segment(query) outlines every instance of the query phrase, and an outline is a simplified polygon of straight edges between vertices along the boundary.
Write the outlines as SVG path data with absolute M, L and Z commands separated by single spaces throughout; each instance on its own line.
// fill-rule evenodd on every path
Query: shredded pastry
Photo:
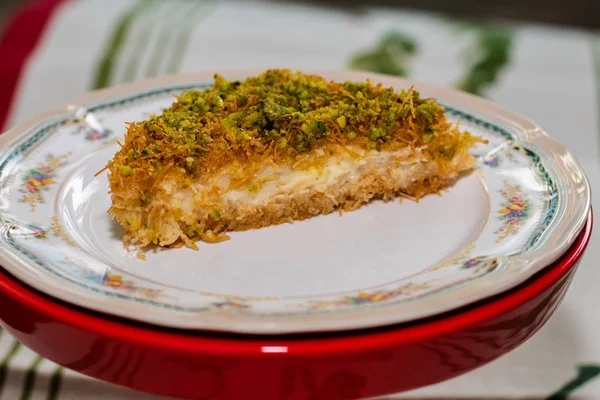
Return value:
M 430 98 L 423 98 L 412 88 L 398 92 L 371 82 L 330 82 L 318 76 L 295 73 L 288 70 L 269 70 L 258 76 L 239 81 L 229 81 L 216 74 L 214 86 L 203 91 L 191 90 L 183 92 L 169 108 L 145 121 L 129 123 L 123 145 L 107 165 L 112 205 L 108 213 L 126 229 L 124 240 L 141 248 L 151 245 L 170 246 L 186 244 L 195 248 L 197 240 L 219 241 L 227 238 L 225 232 L 259 228 L 333 212 L 353 210 L 375 198 L 389 200 L 401 195 L 418 199 L 452 184 L 462 172 L 474 167 L 475 161 L 468 151 L 481 140 L 447 121 L 443 107 Z

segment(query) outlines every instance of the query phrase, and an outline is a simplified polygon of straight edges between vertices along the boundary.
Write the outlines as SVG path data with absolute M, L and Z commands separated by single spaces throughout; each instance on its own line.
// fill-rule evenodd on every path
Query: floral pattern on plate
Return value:
M 504 188 L 499 191 L 502 196 L 505 200 L 502 204 L 502 208 L 497 212 L 498 218 L 503 225 L 494 232 L 498 235 L 495 243 L 499 243 L 503 240 L 512 235 L 516 235 L 521 227 L 525 224 L 530 215 L 531 207 L 527 194 L 522 191 L 519 185 L 513 185 L 508 180 L 504 180 Z
M 66 160 L 70 153 L 56 157 L 52 154 L 47 154 L 44 161 L 38 162 L 37 166 L 28 170 L 24 175 L 22 185 L 19 190 L 22 195 L 19 201 L 29 204 L 32 212 L 36 210 L 37 205 L 45 202 L 44 193 L 49 191 L 51 186 L 55 184 L 58 170 L 67 164 Z

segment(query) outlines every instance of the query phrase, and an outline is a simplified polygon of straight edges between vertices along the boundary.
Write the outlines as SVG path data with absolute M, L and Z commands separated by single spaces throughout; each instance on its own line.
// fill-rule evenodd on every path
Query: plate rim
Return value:
M 185 349 L 196 353 L 227 356 L 273 356 L 291 354 L 302 356 L 345 354 L 359 350 L 369 350 L 422 340 L 485 322 L 532 300 L 566 277 L 573 268 L 577 267 L 585 254 L 594 229 L 594 217 L 591 209 L 584 227 L 573 244 L 561 258 L 529 280 L 505 293 L 481 300 L 452 311 L 422 320 L 360 330 L 337 332 L 333 335 L 329 332 L 319 332 L 311 336 L 294 334 L 270 335 L 255 335 L 167 328 L 90 310 L 84 307 L 59 300 L 24 283 L 0 266 L 0 290 L 21 303 L 69 326 L 117 339 L 131 341 L 133 336 L 137 342 L 166 349 Z M 274 353 L 263 351 L 265 347 L 286 347 L 288 352 Z
M 488 100 L 450 88 L 413 81 L 403 78 L 357 71 L 299 69 L 305 73 L 312 73 L 324 76 L 328 79 L 347 80 L 360 80 L 369 79 L 387 86 L 400 86 L 405 87 L 413 85 L 420 91 L 437 92 L 436 97 L 441 99 L 452 98 L 451 102 L 476 114 L 484 115 L 519 131 L 527 143 L 540 147 L 553 160 L 553 165 L 561 169 L 559 176 L 566 177 L 576 172 L 580 179 L 580 188 L 585 196 L 584 204 L 579 215 L 574 215 L 570 226 L 562 234 L 562 238 L 556 246 L 551 246 L 543 255 L 527 260 L 533 267 L 528 267 L 527 274 L 519 273 L 519 280 L 514 280 L 498 291 L 494 286 L 494 280 L 489 280 L 480 284 L 489 287 L 491 295 L 507 290 L 521 283 L 559 258 L 566 248 L 572 244 L 585 225 L 587 216 L 591 206 L 591 190 L 586 176 L 573 154 L 538 125 L 523 116 L 507 110 Z M 169 75 L 142 81 L 124 84 L 111 88 L 90 92 L 64 105 L 40 114 L 21 123 L 0 136 L 0 153 L 9 147 L 36 126 L 55 117 L 65 115 L 66 110 L 73 107 L 88 107 L 106 100 L 119 98 L 149 89 L 210 80 L 214 74 L 207 71 L 200 73 Z M 273 334 L 295 332 L 310 332 L 326 330 L 340 331 L 357 328 L 351 324 L 335 324 L 330 328 L 327 321 L 320 323 L 318 327 L 293 328 L 283 321 L 275 322 L 260 321 L 248 324 L 252 317 L 244 317 L 246 323 L 241 330 L 230 324 L 226 327 L 220 325 L 216 328 L 207 317 L 208 322 L 200 323 L 191 316 L 193 326 L 181 326 L 173 323 L 173 318 L 169 319 L 167 310 L 154 310 L 153 323 L 189 329 L 207 329 L 236 332 Z M 52 285 L 43 285 L 36 273 L 23 270 L 13 258 L 2 249 L 0 253 L 0 262 L 8 270 L 19 278 L 51 296 L 58 297 Z M 104 301 L 105 304 L 87 307 L 105 312 L 136 319 L 136 313 L 118 309 Z M 255 75 L 264 72 L 265 68 L 220 71 L 220 75 L 233 78 Z M 387 325 L 398 321 L 379 322 L 369 319 L 368 326 Z M 462 303 L 465 305 L 482 299 L 482 297 Z M 457 306 L 438 312 L 445 312 Z M 381 311 L 373 312 L 379 316 Z M 564 160 L 568 158 L 568 166 Z M 62 298 L 68 302 L 76 302 Z M 557 161 L 562 159 L 563 163 Z

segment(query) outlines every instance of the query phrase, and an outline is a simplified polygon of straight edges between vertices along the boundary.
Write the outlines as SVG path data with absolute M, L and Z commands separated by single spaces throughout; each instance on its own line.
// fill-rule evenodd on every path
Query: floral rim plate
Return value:
M 354 212 L 316 217 L 306 221 L 231 234 L 231 241 L 214 244 L 200 243 L 200 251 L 183 248 L 147 252 L 145 261 L 123 247 L 120 228 L 106 214 L 110 202 L 106 174 L 95 175 L 113 155 L 125 130 L 125 122 L 143 119 L 169 105 L 182 89 L 212 85 L 212 72 L 193 75 L 166 77 L 92 93 L 66 106 L 24 123 L 0 136 L 0 215 L 2 222 L 0 241 L 0 263 L 12 274 L 42 292 L 81 307 L 168 327 L 268 334 L 356 329 L 410 321 L 445 312 L 513 288 L 558 259 L 569 247 L 583 227 L 590 208 L 590 188 L 585 176 L 572 154 L 533 123 L 482 99 L 452 90 L 418 83 L 414 86 L 425 95 L 435 97 L 446 107 L 449 118 L 459 121 L 461 127 L 490 141 L 474 150 L 479 166 L 440 196 L 429 196 L 418 202 L 374 202 Z M 370 80 L 400 89 L 413 84 L 403 79 L 358 72 L 308 71 L 336 80 Z M 238 78 L 260 74 L 261 70 L 221 72 L 225 77 Z

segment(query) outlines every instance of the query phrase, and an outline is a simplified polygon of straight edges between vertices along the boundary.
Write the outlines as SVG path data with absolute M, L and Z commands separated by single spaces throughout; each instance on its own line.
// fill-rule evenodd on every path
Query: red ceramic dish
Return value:
M 326 335 L 262 337 L 197 333 L 162 329 L 95 314 L 55 301 L 24 286 L 4 273 L 0 273 L 0 323 L 19 340 L 38 353 L 69 368 L 109 382 L 152 393 L 191 399 L 272 399 L 337 400 L 376 396 L 403 391 L 439 382 L 459 375 L 481 366 L 513 349 L 533 335 L 549 318 L 561 302 L 589 241 L 592 229 L 591 213 L 587 225 L 569 251 L 557 262 L 527 283 L 512 291 L 453 313 L 420 322 L 381 329 L 335 335 Z

